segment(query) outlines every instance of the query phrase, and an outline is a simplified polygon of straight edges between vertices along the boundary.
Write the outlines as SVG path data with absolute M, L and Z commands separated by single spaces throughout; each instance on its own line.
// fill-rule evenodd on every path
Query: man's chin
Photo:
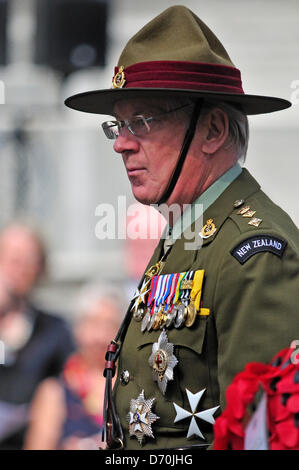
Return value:
M 142 204 L 146 205 L 157 204 L 157 202 L 158 196 L 156 195 L 150 194 L 143 188 L 139 186 L 138 187 L 134 187 L 132 184 L 132 192 L 135 199 Z

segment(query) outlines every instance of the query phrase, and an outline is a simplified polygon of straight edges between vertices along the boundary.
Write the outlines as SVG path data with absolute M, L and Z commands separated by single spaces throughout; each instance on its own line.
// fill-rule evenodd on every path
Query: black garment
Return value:
M 90 416 L 85 408 L 81 398 L 71 388 L 63 378 L 61 382 L 64 391 L 66 410 L 66 417 L 64 422 L 62 435 L 61 438 L 61 442 L 71 436 L 76 436 L 82 438 L 93 436 L 97 434 L 100 436 L 101 427 L 100 424 L 95 421 L 92 416 Z
M 72 337 L 66 322 L 62 319 L 55 316 L 30 307 L 28 311 L 28 314 L 33 322 L 33 331 L 28 341 L 17 353 L 13 358 L 8 357 L 6 363 L 0 366 L 0 404 L 16 405 L 16 412 L 20 405 L 29 405 L 39 384 L 45 379 L 49 377 L 58 377 L 63 369 L 64 364 L 70 353 L 74 351 L 74 345 Z M 26 425 L 24 422 L 24 426 L 20 426 L 13 434 L 3 438 L 0 444 L 0 449 L 18 449 L 22 448 Z

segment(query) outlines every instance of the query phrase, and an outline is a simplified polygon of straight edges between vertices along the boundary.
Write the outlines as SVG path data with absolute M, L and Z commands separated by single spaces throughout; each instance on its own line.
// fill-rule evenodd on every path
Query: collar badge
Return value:
M 212 236 L 216 231 L 217 230 L 215 225 L 213 221 L 213 219 L 208 219 L 206 223 L 199 234 L 203 239 L 206 239 Z

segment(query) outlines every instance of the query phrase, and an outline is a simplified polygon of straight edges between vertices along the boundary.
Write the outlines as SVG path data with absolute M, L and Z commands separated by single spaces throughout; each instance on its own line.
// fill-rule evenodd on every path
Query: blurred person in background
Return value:
M 102 422 L 102 412 L 103 404 L 101 400 L 104 394 L 105 382 L 103 375 L 106 348 L 111 336 L 115 335 L 120 323 L 121 304 L 119 299 L 121 294 L 110 286 L 95 286 L 86 286 L 81 293 L 77 302 L 73 328 L 77 346 L 77 350 L 67 361 L 63 373 L 59 379 L 47 379 L 40 386 L 33 401 L 30 416 L 30 424 L 25 442 L 25 450 L 53 450 L 57 449 L 72 450 L 97 450 L 100 445 L 100 433 Z
M 38 281 L 45 272 L 46 266 L 46 249 L 39 235 L 27 226 L 15 223 L 4 228 L 0 236 L 0 299 L 0 339 L 4 347 L 4 360 L 0 367 L 0 449 L 22 449 L 28 418 L 28 410 L 33 396 L 38 386 L 46 377 L 58 377 L 66 360 L 74 349 L 73 339 L 66 322 L 62 318 L 45 312 L 34 306 L 30 298 L 31 292 Z

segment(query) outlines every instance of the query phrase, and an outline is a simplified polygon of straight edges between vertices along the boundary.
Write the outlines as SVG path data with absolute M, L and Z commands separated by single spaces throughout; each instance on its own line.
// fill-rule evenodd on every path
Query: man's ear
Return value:
M 219 108 L 214 108 L 205 116 L 204 123 L 204 133 L 203 137 L 202 150 L 204 154 L 211 155 L 215 153 L 223 146 L 227 139 L 229 131 L 229 120 L 227 115 L 224 111 Z

